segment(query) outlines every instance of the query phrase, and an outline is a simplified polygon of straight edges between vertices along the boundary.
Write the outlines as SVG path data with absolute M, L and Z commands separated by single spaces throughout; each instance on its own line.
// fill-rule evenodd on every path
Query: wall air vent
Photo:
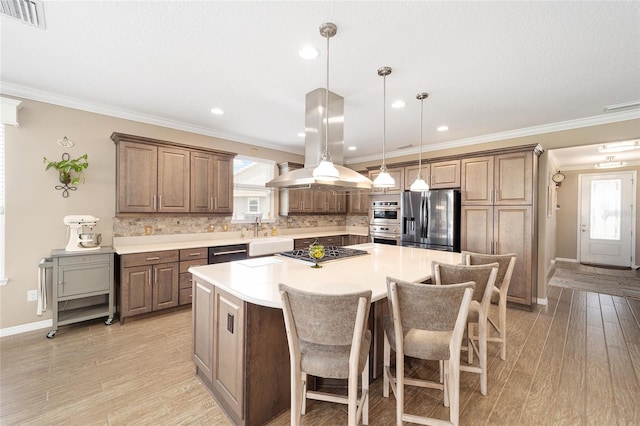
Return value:
M 45 29 L 44 12 L 43 4 L 41 0 L 0 0 L 0 12 L 1 14 L 21 21 L 26 24 Z

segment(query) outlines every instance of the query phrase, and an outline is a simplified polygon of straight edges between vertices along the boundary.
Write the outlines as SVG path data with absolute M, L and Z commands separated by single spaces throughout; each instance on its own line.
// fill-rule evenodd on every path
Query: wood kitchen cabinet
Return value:
M 179 302 L 179 250 L 174 250 L 129 254 L 120 256 L 120 278 L 118 308 L 121 325 L 127 317 L 178 306 Z
M 118 144 L 117 155 L 117 212 L 155 212 L 157 207 L 156 203 L 157 185 L 157 147 L 149 145 L 123 141 Z
M 461 195 L 462 203 L 468 205 L 531 205 L 533 201 L 533 152 L 529 151 L 498 155 L 462 159 L 462 180 Z
M 534 302 L 532 275 L 533 277 L 532 261 L 535 257 L 535 246 L 532 240 L 533 219 L 531 206 L 493 206 L 471 205 L 461 207 L 461 245 L 464 250 L 480 253 L 499 254 L 516 253 L 517 258 L 508 293 L 508 301 L 524 305 L 530 305 Z
M 430 170 L 430 182 L 429 180 L 430 189 L 442 189 L 459 188 L 461 183 L 460 168 L 461 161 L 459 160 L 454 160 L 433 162 L 429 164 Z
M 158 175 L 157 212 L 176 213 L 188 213 L 190 210 L 189 195 L 190 175 L 190 152 L 185 149 L 166 147 L 158 147 Z M 135 185 L 135 182 L 128 182 L 128 185 Z
M 333 214 L 346 213 L 346 194 L 335 193 L 331 191 L 324 191 L 316 190 L 314 193 L 314 198 L 313 202 L 314 206 L 314 213 L 329 213 Z
M 542 148 L 538 146 L 528 146 L 505 153 L 463 158 L 461 164 L 461 248 L 468 251 L 493 254 L 517 253 L 517 259 L 508 294 L 508 301 L 529 307 L 536 302 L 537 278 L 537 227 L 534 214 L 536 208 L 537 178 L 537 160 Z
M 348 194 L 348 208 L 347 213 L 352 214 L 369 214 L 369 204 L 370 202 L 369 193 L 361 190 L 362 191 L 353 191 Z
M 118 212 L 162 212 L 183 213 L 189 211 L 188 189 L 189 185 L 189 151 L 129 142 L 120 142 L 118 150 Z
M 190 196 L 191 212 L 200 213 L 232 213 L 233 205 L 233 187 L 228 183 L 233 182 L 233 166 L 231 157 L 216 155 L 203 152 L 192 151 L 190 156 L 191 164 L 191 175 Z
M 410 186 L 414 183 L 418 175 L 420 168 L 417 164 L 414 166 L 409 166 L 405 167 L 405 171 L 404 174 L 405 178 L 404 185 L 404 190 L 410 190 Z M 422 177 L 429 185 L 430 181 L 430 165 L 423 162 L 422 167 Z
M 314 202 L 315 196 L 314 191 L 306 189 L 287 189 L 289 198 L 288 199 L 288 213 L 314 213 Z
M 192 147 L 185 145 L 143 137 L 117 133 L 112 133 L 111 138 L 116 144 L 117 149 L 116 176 L 116 213 L 231 213 L 233 206 L 233 172 L 232 161 L 235 154 L 226 152 Z
M 212 383 L 217 394 L 224 399 L 227 406 L 237 413 L 243 413 L 243 381 L 244 365 L 243 361 L 244 349 L 244 302 L 235 296 L 216 288 L 214 299 L 214 339 L 213 378 Z
M 388 188 L 382 188 L 372 187 L 370 193 L 371 195 L 394 194 L 399 194 L 403 191 L 404 187 L 404 168 L 388 168 L 388 172 L 390 176 L 394 179 L 395 183 L 394 187 Z M 369 178 L 372 182 L 379 175 L 380 171 L 379 169 L 369 171 Z
M 192 275 L 188 271 L 189 268 L 193 266 L 200 266 L 208 264 L 208 247 L 181 249 L 179 256 L 180 261 L 179 268 L 179 306 L 188 305 L 192 304 Z
M 193 289 L 193 321 L 194 325 L 193 348 L 193 360 L 196 366 L 196 373 L 234 423 L 238 425 L 261 425 L 269 422 L 271 414 L 286 411 L 290 405 L 289 353 L 282 310 L 248 303 L 194 276 Z

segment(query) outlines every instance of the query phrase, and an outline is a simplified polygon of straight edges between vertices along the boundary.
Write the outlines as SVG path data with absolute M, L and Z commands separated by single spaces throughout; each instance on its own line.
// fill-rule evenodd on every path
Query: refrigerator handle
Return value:
M 429 218 L 428 199 L 424 194 L 421 198 L 422 212 L 422 216 L 424 219 L 422 225 L 422 237 L 426 239 L 428 238 L 428 230 Z

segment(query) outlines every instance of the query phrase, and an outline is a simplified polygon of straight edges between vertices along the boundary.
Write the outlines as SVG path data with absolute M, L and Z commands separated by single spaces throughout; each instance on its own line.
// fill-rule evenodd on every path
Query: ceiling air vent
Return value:
M 44 12 L 42 0 L 0 0 L 0 13 L 6 16 L 17 19 L 26 24 L 45 29 Z

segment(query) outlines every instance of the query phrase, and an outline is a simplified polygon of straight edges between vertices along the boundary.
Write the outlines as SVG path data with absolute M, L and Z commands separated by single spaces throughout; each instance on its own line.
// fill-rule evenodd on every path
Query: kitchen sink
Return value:
M 294 242 L 292 238 L 276 237 L 265 237 L 263 238 L 258 238 L 249 240 L 248 249 L 248 253 L 249 257 L 252 257 L 269 255 L 285 251 L 293 250 Z

